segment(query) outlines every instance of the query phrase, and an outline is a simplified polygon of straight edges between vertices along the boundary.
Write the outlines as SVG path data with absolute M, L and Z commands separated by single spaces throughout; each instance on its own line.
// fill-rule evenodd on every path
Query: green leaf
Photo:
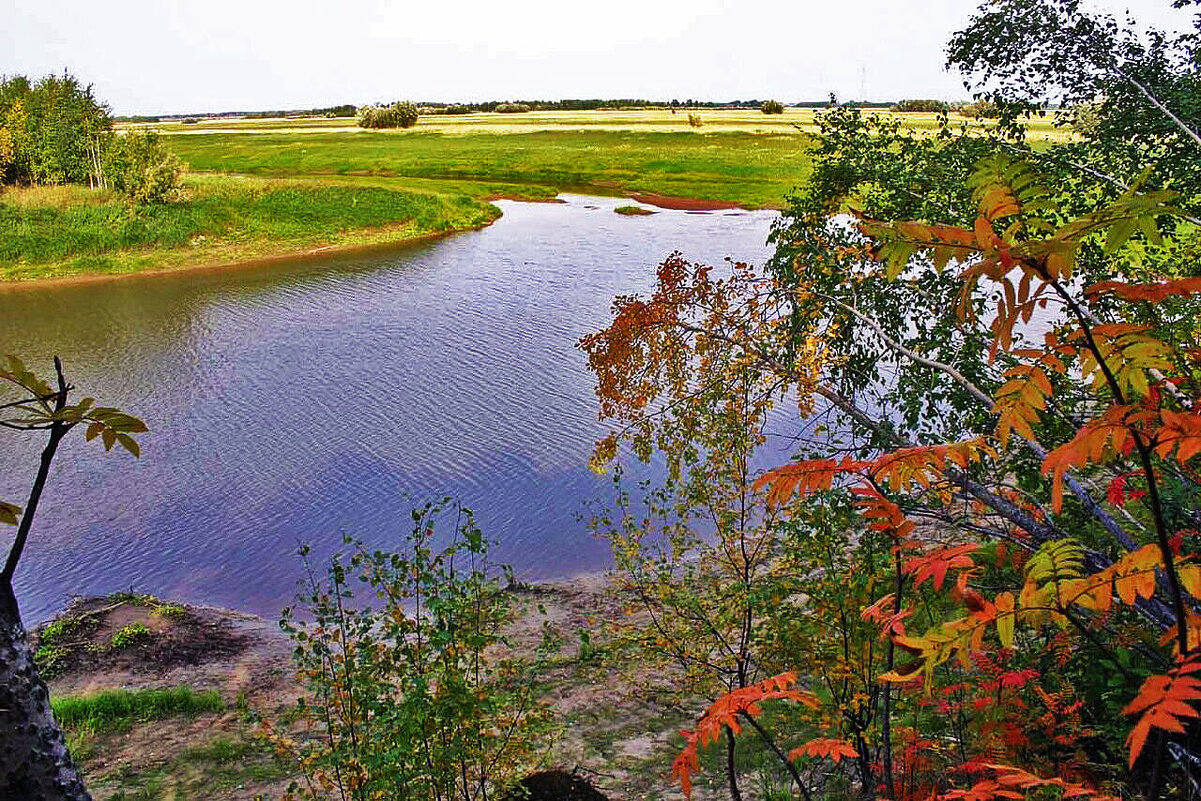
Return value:
M 123 433 L 116 434 L 117 440 L 124 448 L 136 458 L 140 457 L 140 448 L 136 441 L 130 435 Z

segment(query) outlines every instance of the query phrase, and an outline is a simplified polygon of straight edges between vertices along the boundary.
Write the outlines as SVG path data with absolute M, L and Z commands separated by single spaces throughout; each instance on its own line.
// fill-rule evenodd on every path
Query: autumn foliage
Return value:
M 978 214 L 971 226 L 858 218 L 855 225 L 863 261 L 887 282 L 906 282 L 919 270 L 949 281 L 956 324 L 987 339 L 987 360 L 974 375 L 906 348 L 873 327 L 893 357 L 929 367 L 979 406 L 980 432 L 947 442 L 910 441 L 822 376 L 840 357 L 830 343 L 834 305 L 863 319 L 863 313 L 800 282 L 790 287 L 739 264 L 722 279 L 675 256 L 661 268 L 658 292 L 651 299 L 619 298 L 612 326 L 583 342 L 598 377 L 603 414 L 627 424 L 637 453 L 646 454 L 671 426 L 715 411 L 694 401 L 703 386 L 728 386 L 747 369 L 806 414 L 842 413 L 893 447 L 842 448 L 764 470 L 752 486 L 764 514 L 777 516 L 780 532 L 803 527 L 804 508 L 847 508 L 846 553 L 866 553 L 842 591 L 859 599 L 858 617 L 878 633 L 865 639 L 843 606 L 822 607 L 821 575 L 813 573 L 812 628 L 799 629 L 817 655 L 840 638 L 847 646 L 790 667 L 810 686 L 803 697 L 792 672 L 735 689 L 712 704 L 686 736 L 672 773 L 688 795 L 702 747 L 738 733 L 766 704 L 784 707 L 806 700 L 780 741 L 800 738 L 780 759 L 817 758 L 826 768 L 786 768 L 796 791 L 807 797 L 849 763 L 863 791 L 896 798 L 1013 799 L 1049 789 L 1066 798 L 1107 798 L 1126 786 L 1156 797 L 1184 779 L 1169 774 L 1194 752 L 1201 709 L 1201 555 L 1194 553 L 1201 460 L 1201 359 L 1194 305 L 1201 279 L 1148 275 L 1081 282 L 1080 273 L 1130 252 L 1165 246 L 1162 231 L 1179 218 L 1172 192 L 1130 190 L 1090 212 L 1066 217 L 1053 205 L 1037 171 L 1022 159 L 994 155 L 978 164 L 970 184 Z M 1124 736 L 1124 769 L 1106 757 L 1118 733 Z M 616 456 L 617 437 L 597 448 L 600 465 Z

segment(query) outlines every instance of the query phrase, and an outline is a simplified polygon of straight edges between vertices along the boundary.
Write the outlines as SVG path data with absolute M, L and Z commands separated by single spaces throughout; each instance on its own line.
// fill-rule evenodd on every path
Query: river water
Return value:
M 297 263 L 0 290 L 0 353 L 16 353 L 45 375 L 53 354 L 60 354 L 78 391 L 142 416 L 150 426 L 139 461 L 73 437 L 60 453 L 15 586 L 27 622 L 38 622 L 64 606 L 69 596 L 127 589 L 274 615 L 294 597 L 302 569 L 295 549 L 307 542 L 319 562 L 339 547 L 344 532 L 384 548 L 408 527 L 411 507 L 446 493 L 472 507 L 496 557 L 530 580 L 563 577 L 609 566 L 608 546 L 590 535 L 579 516 L 587 503 L 605 503 L 611 484 L 585 466 L 594 440 L 603 430 L 578 337 L 606 324 L 613 295 L 650 289 L 656 264 L 677 248 L 694 259 L 716 264 L 726 257 L 762 263 L 773 212 L 665 212 L 628 218 L 612 211 L 626 200 L 565 195 L 561 204 L 499 202 L 505 215 L 489 228 L 401 249 Z M 22 504 L 36 466 L 37 442 L 5 431 L 0 448 L 0 499 Z M 0 533 L 6 551 L 11 529 Z

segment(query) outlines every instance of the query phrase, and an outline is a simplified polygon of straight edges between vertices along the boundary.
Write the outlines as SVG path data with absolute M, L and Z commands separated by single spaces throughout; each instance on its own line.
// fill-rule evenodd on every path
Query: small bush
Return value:
M 498 113 L 521 113 L 528 112 L 532 109 L 529 105 L 522 103 L 500 103 L 495 107 L 494 111 Z
M 369 551 L 357 542 L 348 561 L 336 557 L 328 567 L 326 581 L 314 583 L 301 599 L 302 613 L 296 617 L 287 609 L 280 625 L 295 643 L 293 658 L 308 696 L 298 700 L 297 715 L 317 736 L 298 741 L 287 735 L 274 735 L 275 744 L 303 767 L 309 788 L 321 787 L 364 798 L 404 798 L 410 801 L 486 797 L 509 787 L 535 759 L 534 742 L 545 730 L 549 713 L 533 696 L 537 662 L 503 652 L 504 630 L 514 617 L 512 603 L 487 560 L 487 544 L 468 511 L 436 504 L 413 512 L 412 530 L 394 552 Z M 440 550 L 434 545 L 447 539 L 437 528 L 440 520 L 452 525 L 451 544 Z M 295 787 L 293 798 L 328 798 Z M 370 588 L 359 597 L 353 590 L 362 582 Z
M 128 199 L 137 204 L 161 203 L 179 199 L 182 195 L 181 181 L 183 166 L 179 159 L 167 149 L 156 132 L 129 130 L 122 136 L 113 136 L 106 151 L 104 172 L 107 180 L 114 188 L 124 193 Z
M 114 650 L 123 650 L 146 640 L 150 639 L 151 633 L 144 623 L 130 623 L 113 634 L 109 646 Z
M 762 104 L 761 109 L 764 114 L 783 114 L 784 110 L 784 105 L 778 101 L 772 100 L 768 100 Z
M 1000 110 L 994 103 L 984 100 L 979 100 L 970 104 L 964 105 L 958 109 L 958 113 L 962 116 L 970 118 L 995 118 L 1000 116 Z
M 698 128 L 703 126 L 703 122 L 699 114 L 688 114 L 688 122 L 691 127 Z
M 175 620 L 180 619 L 186 616 L 187 612 L 186 608 L 180 604 L 163 603 L 154 606 L 152 614 L 171 620 Z
M 358 125 L 364 128 L 374 129 L 397 128 L 412 128 L 417 122 L 420 115 L 419 109 L 412 102 L 397 102 L 387 106 L 366 106 L 360 109 Z

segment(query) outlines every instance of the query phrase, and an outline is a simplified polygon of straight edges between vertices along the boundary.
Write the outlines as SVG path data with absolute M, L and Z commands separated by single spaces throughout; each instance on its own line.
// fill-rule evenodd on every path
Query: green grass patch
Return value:
M 61 726 L 80 732 L 95 734 L 126 730 L 135 723 L 224 711 L 224 703 L 218 691 L 212 690 L 197 692 L 186 686 L 167 689 L 115 690 L 80 696 L 70 696 L 53 699 L 51 705 L 56 718 Z
M 652 210 L 637 206 L 621 206 L 614 209 L 615 213 L 625 216 L 645 216 L 655 214 L 656 212 Z
M 376 185 L 348 185 L 342 182 L 264 180 L 222 176 L 197 176 L 187 180 L 188 200 L 133 209 L 113 194 L 99 192 L 64 203 L 59 195 L 30 198 L 24 190 L 9 190 L 0 195 L 0 279 L 18 280 L 90 273 L 119 273 L 146 269 L 247 260 L 314 247 L 378 243 L 479 226 L 497 217 L 496 208 L 468 195 L 418 192 Z

